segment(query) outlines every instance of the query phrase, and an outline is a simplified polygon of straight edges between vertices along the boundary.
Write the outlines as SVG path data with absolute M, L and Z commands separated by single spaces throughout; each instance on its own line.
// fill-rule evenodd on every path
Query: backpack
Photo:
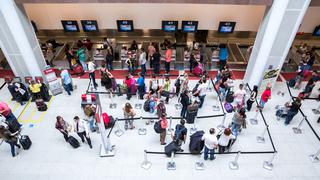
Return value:
M 232 113 L 233 112 L 233 108 L 232 104 L 228 103 L 227 101 L 224 105 L 225 110 L 229 113 Z
M 198 131 L 196 132 L 190 136 L 190 138 L 189 149 L 192 154 L 196 154 L 200 153 L 204 146 L 204 141 L 201 140 L 202 137 L 204 133 L 204 131 Z
M 150 100 L 148 99 L 144 102 L 144 106 L 143 107 L 146 112 L 149 112 L 150 110 Z
M 183 136 L 182 137 L 182 133 L 186 128 L 185 127 L 179 124 L 179 125 L 176 126 L 174 138 L 176 140 L 180 140 L 178 139 L 182 140 Z
M 161 127 L 161 120 L 160 120 L 156 122 L 155 121 L 154 128 L 154 129 L 156 133 L 161 133 L 165 130 Z

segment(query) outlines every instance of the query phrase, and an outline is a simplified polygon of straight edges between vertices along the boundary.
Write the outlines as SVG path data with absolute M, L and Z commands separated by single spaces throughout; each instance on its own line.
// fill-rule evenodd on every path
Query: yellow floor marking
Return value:
M 36 108 L 34 108 L 31 114 L 28 119 L 23 122 L 36 123 L 40 123 L 43 119 L 47 111 L 43 112 L 40 112 L 41 115 L 40 116 L 38 119 L 34 120 L 33 117 L 37 111 L 36 112 Z M 49 110 L 50 105 L 52 102 L 54 98 L 54 96 L 52 96 L 52 97 L 48 103 L 47 106 Z
M 23 111 L 21 113 L 18 118 L 19 123 L 20 122 L 22 122 L 24 121 L 19 118 L 22 117 L 24 114 L 26 110 L 30 104 L 31 100 L 31 97 L 30 99 L 25 106 L 27 107 L 24 107 Z

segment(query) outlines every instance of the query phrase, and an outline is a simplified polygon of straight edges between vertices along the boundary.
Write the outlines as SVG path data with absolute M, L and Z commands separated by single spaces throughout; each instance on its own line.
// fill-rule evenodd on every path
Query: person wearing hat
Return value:
M 201 140 L 204 141 L 205 146 L 204 147 L 204 160 L 207 160 L 210 153 L 210 160 L 214 160 L 215 159 L 214 152 L 215 154 L 215 150 L 218 146 L 218 142 L 217 138 L 215 134 L 215 130 L 216 129 L 212 128 L 209 130 L 209 134 L 205 133 L 202 137 Z
M 258 108 L 263 109 L 265 105 L 266 102 L 270 99 L 271 99 L 271 85 L 272 84 L 268 83 L 266 88 L 262 94 L 261 97 L 258 107 Z

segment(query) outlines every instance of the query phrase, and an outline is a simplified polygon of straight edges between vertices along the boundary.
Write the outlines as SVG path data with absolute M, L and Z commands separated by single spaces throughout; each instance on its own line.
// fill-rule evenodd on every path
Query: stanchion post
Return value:
M 147 134 L 147 130 L 144 126 L 144 128 L 139 128 L 138 130 L 138 134 L 141 135 L 146 135 Z M 140 119 L 141 123 L 143 119 L 141 115 Z
M 256 138 L 258 143 L 265 143 L 265 138 L 264 138 L 266 131 L 267 133 L 268 126 L 265 126 L 264 130 L 263 131 L 260 136 L 257 136 Z
M 116 118 L 117 130 L 114 132 L 116 136 L 120 137 L 121 136 L 124 134 L 124 131 L 120 129 L 118 118 Z
M 195 170 L 204 170 L 205 168 L 205 167 L 202 157 L 202 152 L 200 155 L 200 159 L 199 160 L 195 162 Z
M 174 161 L 174 151 L 172 151 L 171 154 L 170 160 L 167 164 L 167 169 L 170 170 L 176 170 L 176 163 Z
M 170 135 L 172 135 L 170 134 L 174 132 L 174 129 L 172 127 L 172 116 L 170 116 L 169 121 L 169 128 L 167 129 L 168 131 L 168 133 L 166 134 Z
M 139 100 L 139 92 L 137 95 L 137 103 L 135 103 L 135 109 L 142 109 L 142 105 L 143 104 L 139 103 L 140 98 Z
M 104 148 L 102 144 L 100 147 L 100 157 L 108 157 L 115 156 L 115 146 L 110 144 L 112 143 L 111 142 L 110 137 L 107 137 L 106 143 L 106 147 Z
M 278 152 L 274 152 L 272 156 L 268 161 L 264 161 L 263 166 L 263 168 L 268 170 L 272 171 L 274 166 L 273 165 L 272 161 L 273 161 L 277 153 Z
M 302 134 L 302 130 L 301 127 L 303 123 L 306 119 L 306 117 L 303 117 L 303 118 L 300 122 L 297 127 L 294 127 L 292 128 L 295 134 Z
M 110 109 L 115 109 L 117 106 L 117 104 L 113 102 L 113 96 L 111 92 L 109 92 L 110 94 L 110 99 L 111 103 L 110 101 L 110 107 L 109 105 Z
M 197 130 L 196 126 L 195 126 L 197 119 L 197 115 L 194 120 L 193 126 L 190 128 L 190 133 L 191 135 L 195 133 Z
M 229 164 L 229 168 L 232 170 L 238 170 L 239 168 L 238 159 L 241 153 L 241 151 L 238 151 L 238 152 L 234 160 L 235 161 L 230 161 Z
M 319 158 L 320 154 L 320 147 L 319 149 L 316 153 L 309 156 L 311 161 L 314 163 L 319 163 L 320 161 L 320 156 Z
M 142 168 L 147 170 L 151 168 L 152 164 L 147 158 L 147 152 L 148 151 L 144 150 L 144 160 L 141 165 Z
M 217 94 L 217 100 L 216 100 L 214 105 L 211 107 L 213 107 L 213 111 L 220 111 L 219 100 L 220 102 L 219 98 L 219 94 Z
M 260 110 L 256 109 L 256 112 L 254 117 L 252 118 L 250 118 L 250 123 L 253 125 L 257 125 L 258 123 L 258 118 L 257 120 L 259 112 L 259 111 Z
M 226 113 L 225 112 L 221 123 L 221 125 L 220 123 L 217 127 L 219 130 L 220 131 L 224 130 L 226 128 L 224 124 L 225 124 L 226 117 Z

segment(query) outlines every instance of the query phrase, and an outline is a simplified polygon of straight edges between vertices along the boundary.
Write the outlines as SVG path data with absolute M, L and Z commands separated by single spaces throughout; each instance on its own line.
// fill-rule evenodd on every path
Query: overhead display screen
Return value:
M 132 32 L 134 31 L 133 22 L 132 20 L 117 20 L 117 27 L 119 32 Z
M 178 21 L 162 21 L 162 30 L 166 32 L 176 32 L 178 28 Z
M 97 21 L 95 20 L 81 20 L 82 27 L 84 32 L 97 32 L 99 31 Z
M 218 32 L 221 33 L 233 33 L 236 23 L 237 22 L 220 22 L 219 25 Z
M 196 32 L 198 27 L 198 21 L 182 21 L 182 31 L 185 32 Z
M 320 36 L 320 25 L 318 25 L 315 29 L 313 33 L 314 36 Z
M 65 32 L 79 32 L 79 29 L 77 21 L 73 20 L 62 20 L 61 22 Z

